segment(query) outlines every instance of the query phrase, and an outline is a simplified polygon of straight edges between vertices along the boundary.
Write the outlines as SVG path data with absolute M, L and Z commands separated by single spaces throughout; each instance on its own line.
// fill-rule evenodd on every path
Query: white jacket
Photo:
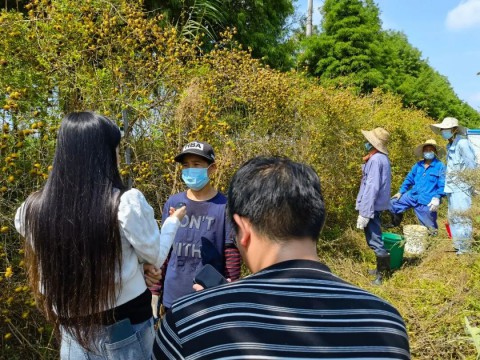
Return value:
M 168 255 L 180 223 L 177 217 L 172 216 L 167 218 L 162 227 L 161 232 L 155 219 L 153 209 L 147 202 L 143 194 L 138 189 L 131 189 L 122 194 L 119 205 L 118 214 L 118 221 L 121 238 L 122 250 L 122 269 L 117 274 L 117 282 L 121 277 L 122 287 L 118 291 L 116 302 L 112 307 L 116 307 L 129 301 L 142 294 L 147 289 L 143 275 L 143 262 L 147 262 L 159 268 L 163 265 Z M 20 235 L 25 236 L 24 219 L 24 202 L 17 210 L 15 217 L 15 226 Z

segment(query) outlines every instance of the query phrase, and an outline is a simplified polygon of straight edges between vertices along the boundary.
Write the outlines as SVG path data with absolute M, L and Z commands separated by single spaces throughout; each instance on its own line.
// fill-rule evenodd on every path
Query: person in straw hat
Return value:
M 447 159 L 445 187 L 448 203 L 448 219 L 454 247 L 458 255 L 470 252 L 472 237 L 472 222 L 470 218 L 464 214 L 471 206 L 473 188 L 458 177 L 458 173 L 468 169 L 474 169 L 476 166 L 476 158 L 474 150 L 469 141 L 463 136 L 466 129 L 459 125 L 458 120 L 452 117 L 447 117 L 439 124 L 434 124 L 430 125 L 433 132 L 440 135 L 447 141 L 448 139 L 446 160 Z
M 380 212 L 389 209 L 391 177 L 391 169 L 388 154 L 387 145 L 389 134 L 385 129 L 378 127 L 370 131 L 361 130 L 367 141 L 365 148 L 368 153 L 363 159 L 364 163 L 362 166 L 362 180 L 356 202 L 356 208 L 359 212 L 357 223 L 357 228 L 364 230 L 368 246 L 375 252 L 377 266 L 376 270 L 370 273 L 377 275 L 374 284 L 380 285 L 384 277 L 390 271 L 390 256 L 383 244 L 382 237 Z
M 435 140 L 429 139 L 415 148 L 414 152 L 417 158 L 423 158 L 415 164 L 407 175 L 398 192 L 392 198 L 390 202 L 390 210 L 392 217 L 392 226 L 399 226 L 403 217 L 403 213 L 412 207 L 416 215 L 421 224 L 429 229 L 430 235 L 435 235 L 438 233 L 437 214 L 441 198 L 445 196 L 444 190 L 445 184 L 445 166 L 437 157 L 441 149 L 439 149 Z

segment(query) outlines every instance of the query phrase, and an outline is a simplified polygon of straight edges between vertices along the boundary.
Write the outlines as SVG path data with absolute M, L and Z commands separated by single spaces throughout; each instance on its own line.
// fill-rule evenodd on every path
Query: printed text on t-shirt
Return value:
M 200 228 L 201 224 L 206 222 L 207 224 L 207 231 L 210 231 L 215 221 L 214 217 L 202 215 L 200 216 L 190 215 L 192 216 L 186 215 L 185 215 L 181 222 L 181 227 L 187 227 L 191 228 L 195 227 L 198 231 Z

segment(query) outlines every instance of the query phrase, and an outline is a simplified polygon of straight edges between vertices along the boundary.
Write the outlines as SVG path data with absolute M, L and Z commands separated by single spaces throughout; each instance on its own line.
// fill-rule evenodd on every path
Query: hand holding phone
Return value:
M 186 214 L 186 205 L 184 202 L 180 202 L 176 204 L 175 207 L 170 207 L 169 211 L 169 215 L 171 216 L 175 216 L 181 221 Z
M 184 206 L 186 206 L 186 203 L 182 202 L 180 202 L 176 204 L 174 208 L 176 209 L 174 210 L 177 210 L 183 207 Z
M 201 285 L 204 289 L 209 288 L 228 283 L 228 282 L 214 267 L 207 263 L 196 275 L 194 279 L 194 283 Z

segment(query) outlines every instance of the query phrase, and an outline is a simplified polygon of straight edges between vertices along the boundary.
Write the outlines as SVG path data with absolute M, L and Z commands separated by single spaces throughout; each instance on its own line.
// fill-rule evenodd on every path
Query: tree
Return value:
M 381 26 L 378 14 L 378 9 L 372 0 L 326 0 L 322 8 L 323 19 L 321 24 L 322 33 L 304 40 L 304 53 L 300 57 L 300 62 L 306 66 L 310 74 L 318 76 L 327 83 L 346 85 L 353 85 L 362 92 L 369 92 L 382 83 L 383 79 L 379 54 L 381 46 L 380 39 Z
M 405 34 L 397 31 L 384 31 L 382 34 L 382 57 L 383 69 L 385 80 L 381 88 L 391 91 L 396 92 L 405 82 L 410 80 L 419 76 L 424 67 L 425 63 L 421 58 L 421 52 L 410 44 Z
M 413 106 L 423 109 L 427 114 L 436 119 L 440 119 L 447 116 L 454 116 L 459 118 L 465 125 L 477 127 L 480 120 L 480 114 L 466 103 L 458 98 L 447 78 L 436 71 L 421 56 L 421 52 L 410 44 L 406 36 L 402 32 L 384 31 L 382 41 L 384 72 L 385 81 L 380 87 L 401 95 L 404 106 Z
M 160 13 L 172 24 L 176 26 L 180 31 L 180 36 L 186 39 L 192 40 L 199 36 L 205 36 L 208 42 L 214 41 L 217 37 L 217 29 L 219 24 L 225 24 L 225 13 L 222 7 L 222 2 L 219 0 L 195 0 L 191 1 L 185 0 L 172 0 L 168 1 L 146 0 L 144 5 L 146 9 L 156 14 Z
M 378 14 L 379 10 L 372 0 L 326 0 L 322 8 L 323 18 L 321 32 L 317 35 L 302 39 L 303 52 L 299 56 L 299 63 L 306 67 L 309 74 L 319 77 L 323 84 L 348 87 L 353 87 L 363 94 L 369 93 L 376 87 L 401 95 L 404 106 L 409 107 L 414 106 L 423 110 L 430 116 L 437 119 L 447 116 L 456 116 L 468 125 L 477 126 L 480 121 L 480 114 L 458 98 L 447 79 L 432 68 L 422 57 L 421 52 L 410 44 L 406 36 L 401 32 L 381 30 L 381 25 Z
M 234 37 L 245 49 L 250 48 L 254 58 L 261 59 L 267 64 L 273 67 L 283 69 L 288 69 L 294 64 L 291 59 L 292 45 L 286 38 L 289 28 L 287 20 L 294 12 L 293 0 L 226 0 L 222 1 L 218 0 L 147 0 L 145 3 L 146 9 L 163 13 L 173 24 L 177 24 L 182 29 L 190 21 L 198 24 L 203 23 L 204 30 L 208 30 L 208 34 L 215 38 L 228 27 L 237 29 Z M 208 43 L 203 46 L 207 49 L 211 48 L 212 43 Z

